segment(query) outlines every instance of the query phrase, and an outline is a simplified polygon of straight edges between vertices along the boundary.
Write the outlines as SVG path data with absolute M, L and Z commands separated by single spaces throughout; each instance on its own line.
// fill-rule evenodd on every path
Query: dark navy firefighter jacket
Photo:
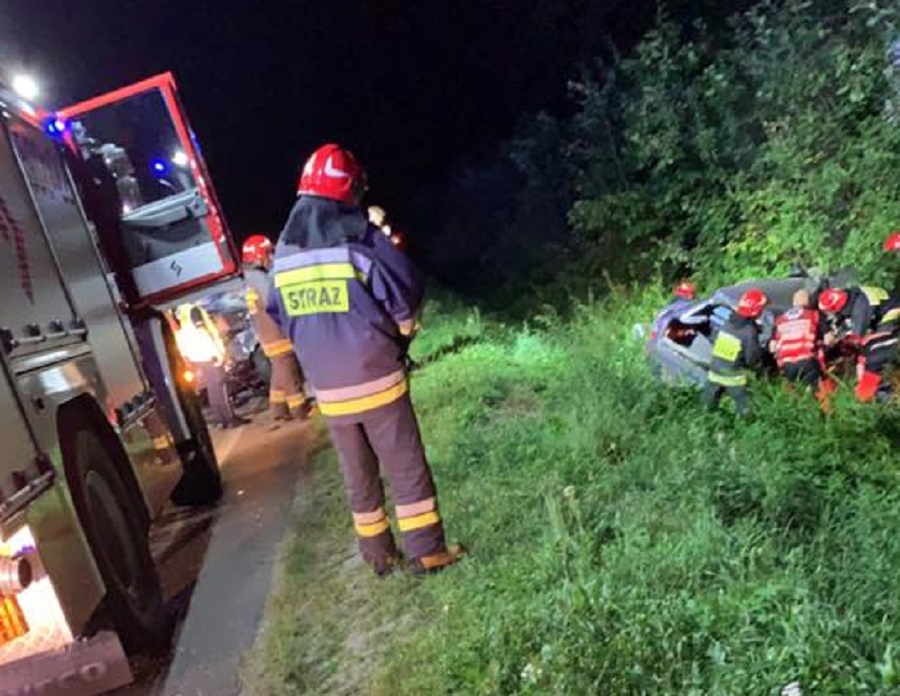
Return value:
M 394 402 L 408 393 L 408 383 L 404 363 L 405 348 L 416 327 L 423 296 L 423 278 L 406 254 L 395 248 L 381 231 L 369 224 L 361 208 L 322 198 L 302 195 L 296 202 L 276 247 L 271 289 L 265 309 L 289 337 L 303 369 L 312 384 L 321 414 L 347 422 L 357 422 L 365 413 Z

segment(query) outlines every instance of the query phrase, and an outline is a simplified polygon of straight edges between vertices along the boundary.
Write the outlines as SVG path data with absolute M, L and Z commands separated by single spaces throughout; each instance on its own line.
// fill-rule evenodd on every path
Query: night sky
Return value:
M 303 0 L 283 1 L 183 0 L 4 0 L 0 24 L 0 62 L 10 68 L 26 67 L 38 75 L 45 88 L 42 104 L 58 107 L 169 69 L 174 72 L 230 223 L 238 238 L 257 231 L 276 235 L 292 203 L 297 173 L 305 156 L 324 141 L 338 141 L 355 151 L 369 172 L 370 202 L 383 204 L 400 224 L 428 225 L 428 212 L 436 207 L 452 166 L 481 152 L 511 132 L 521 113 L 545 109 L 561 114 L 568 106 L 566 81 L 604 48 L 609 37 L 624 51 L 652 24 L 656 11 L 653 0 L 452 0 Z M 693 12 L 705 3 L 692 2 Z

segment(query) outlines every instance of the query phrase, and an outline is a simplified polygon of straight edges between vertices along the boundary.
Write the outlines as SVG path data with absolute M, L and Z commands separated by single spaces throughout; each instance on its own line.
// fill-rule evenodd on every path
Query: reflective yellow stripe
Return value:
M 323 402 L 319 395 L 319 409 L 324 416 L 340 416 L 357 414 L 383 406 L 395 401 L 408 392 L 408 386 L 405 379 L 396 385 L 381 392 L 368 396 L 341 402 Z
M 740 340 L 734 336 L 725 332 L 721 332 L 716 339 L 713 349 L 713 357 L 719 358 L 731 363 L 735 362 L 740 353 L 742 346 Z
M 153 447 L 158 450 L 166 449 L 170 446 L 170 442 L 169 437 L 164 435 L 159 437 L 153 438 L 152 443 Z
M 261 304 L 261 296 L 255 289 L 251 288 L 245 292 L 245 302 L 247 306 L 248 313 L 253 314 L 259 313 L 259 307 Z
M 871 305 L 876 306 L 880 304 L 889 298 L 889 294 L 884 289 L 873 286 L 861 286 L 860 290 L 865 294 Z
M 304 394 L 300 393 L 300 394 L 291 395 L 286 397 L 286 402 L 289 408 L 293 409 L 298 407 L 302 405 L 306 398 Z
M 745 386 L 747 383 L 747 376 L 742 374 L 740 375 L 724 375 L 713 372 L 708 373 L 708 382 L 723 386 Z
M 406 532 L 426 527 L 438 523 L 441 519 L 438 512 L 433 511 L 412 517 L 398 519 L 398 526 L 401 531 Z
M 389 530 L 389 524 L 387 520 L 383 519 L 381 521 L 369 524 L 365 524 L 355 523 L 355 528 L 358 535 L 365 538 L 373 537 L 383 533 Z
M 368 382 L 347 387 L 317 390 L 317 396 L 320 401 L 335 402 L 347 401 L 379 393 L 405 380 L 406 374 L 402 368 L 383 377 L 372 380 Z
M 880 323 L 886 323 L 900 318 L 900 308 L 894 308 L 889 310 L 888 310 L 882 318 Z
M 287 396 L 285 391 L 279 390 L 270 390 L 269 397 L 269 401 L 272 403 L 285 403 L 287 400 Z
M 293 351 L 293 347 L 289 339 L 282 339 L 268 343 L 262 344 L 263 351 L 266 357 L 271 358 L 282 356 L 292 352 Z
M 275 286 L 279 288 L 289 285 L 315 281 L 345 279 L 356 279 L 365 280 L 364 276 L 351 263 L 327 263 L 275 273 L 274 280 Z

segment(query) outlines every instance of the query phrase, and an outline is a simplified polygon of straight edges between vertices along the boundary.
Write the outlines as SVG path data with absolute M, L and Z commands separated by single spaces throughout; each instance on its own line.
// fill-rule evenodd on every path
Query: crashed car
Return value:
M 226 292 L 207 297 L 201 304 L 222 328 L 222 335 L 226 348 L 226 385 L 230 396 L 234 399 L 267 393 L 270 368 L 251 325 L 243 292 Z M 202 374 L 197 374 L 197 390 L 202 391 L 205 387 Z
M 769 356 L 767 346 L 772 337 L 775 317 L 791 307 L 794 294 L 802 289 L 814 295 L 827 282 L 822 278 L 807 274 L 794 277 L 748 281 L 718 289 L 711 296 L 693 300 L 675 299 L 657 315 L 649 332 L 646 345 L 646 355 L 654 375 L 667 384 L 680 385 L 704 385 L 707 380 L 707 373 L 712 354 L 713 343 L 717 333 L 734 311 L 742 294 L 752 288 L 759 288 L 767 295 L 769 302 L 760 319 L 761 326 L 760 343 L 764 355 Z

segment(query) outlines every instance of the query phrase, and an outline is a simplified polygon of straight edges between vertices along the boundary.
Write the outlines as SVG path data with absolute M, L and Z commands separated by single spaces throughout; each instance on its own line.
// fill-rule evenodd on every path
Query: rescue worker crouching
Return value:
M 759 343 L 761 333 L 757 322 L 769 300 L 761 290 L 751 289 L 743 294 L 736 309 L 719 332 L 714 342 L 707 383 L 703 395 L 704 403 L 710 408 L 717 407 L 723 395 L 729 396 L 733 401 L 738 414 L 745 417 L 750 415 L 750 401 L 747 389 L 748 371 L 756 369 L 761 363 L 762 353 Z
M 830 288 L 824 291 L 819 298 L 819 308 L 827 317 L 831 324 L 827 342 L 843 341 L 857 350 L 857 384 L 855 392 L 856 398 L 862 402 L 872 401 L 883 388 L 883 376 L 886 369 L 895 363 L 900 323 L 900 303 L 881 288 L 870 286 L 856 286 L 848 289 Z
M 298 197 L 276 247 L 273 283 L 266 309 L 292 341 L 315 392 L 320 412 L 325 416 L 341 464 L 361 554 L 378 576 L 388 574 L 400 561 L 385 508 L 384 489 L 379 473 L 380 464 L 388 475 L 395 500 L 397 521 L 414 574 L 435 571 L 454 563 L 464 551 L 459 545 L 447 546 L 435 488 L 408 390 L 408 380 L 403 364 L 403 343 L 412 335 L 424 290 L 419 270 L 367 218 L 359 203 L 365 188 L 364 173 L 352 154 L 337 145 L 324 145 L 305 164 L 298 187 Z
M 308 418 L 313 410 L 312 401 L 306 398 L 303 387 L 304 377 L 290 340 L 282 332 L 278 325 L 265 311 L 265 304 L 271 285 L 269 275 L 274 249 L 270 240 L 262 235 L 252 235 L 243 243 L 242 252 L 243 270 L 246 283 L 245 294 L 247 309 L 255 335 L 271 367 L 269 391 L 270 413 L 275 420 L 291 420 L 295 415 L 302 419 Z
M 793 295 L 792 308 L 781 314 L 775 319 L 773 340 L 771 347 L 780 371 L 788 382 L 800 384 L 812 388 L 824 411 L 828 410 L 828 398 L 835 388 L 834 382 L 826 375 L 823 348 L 824 322 L 819 311 L 811 306 L 809 293 L 805 290 L 799 290 Z

